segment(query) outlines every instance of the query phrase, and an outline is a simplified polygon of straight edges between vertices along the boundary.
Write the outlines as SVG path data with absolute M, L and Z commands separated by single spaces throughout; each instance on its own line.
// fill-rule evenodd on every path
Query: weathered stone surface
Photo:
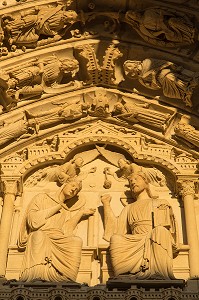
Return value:
M 198 193 L 199 188 L 198 165 L 199 133 L 198 74 L 198 1 L 168 0 L 163 3 L 157 0 L 133 1 L 96 1 L 13 0 L 1 1 L 0 54 L 0 182 L 1 186 L 0 203 L 0 275 L 1 279 L 0 298 L 13 299 L 51 298 L 56 299 L 80 297 L 95 300 L 110 298 L 119 299 L 126 297 L 132 300 L 149 298 L 158 299 L 179 299 L 197 296 L 199 269 L 199 216 Z M 70 187 L 72 182 L 80 187 L 64 194 L 65 187 Z M 121 229 L 130 224 L 131 231 Z M 112 197 L 111 204 L 104 203 Z M 117 220 L 122 221 L 117 230 Z

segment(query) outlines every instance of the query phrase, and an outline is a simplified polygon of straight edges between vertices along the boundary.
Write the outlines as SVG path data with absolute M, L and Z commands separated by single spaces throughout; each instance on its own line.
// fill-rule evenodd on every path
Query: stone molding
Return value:
M 35 0 L 5 0 L 0 3 L 1 14 L 0 35 L 0 182 L 1 191 L 0 216 L 4 221 L 0 232 L 5 233 L 2 264 L 3 273 L 19 275 L 18 267 L 11 268 L 13 258 L 19 257 L 17 247 L 18 228 L 27 205 L 38 190 L 43 192 L 42 188 L 44 183 L 44 191 L 51 196 L 66 179 L 70 179 L 82 173 L 83 187 L 82 194 L 86 191 L 88 198 L 86 203 L 94 205 L 92 216 L 82 222 L 76 230 L 84 245 L 79 278 L 85 278 L 87 283 L 105 282 L 112 271 L 107 262 L 108 257 L 107 244 L 100 245 L 97 239 L 107 241 L 103 236 L 104 225 L 101 213 L 102 206 L 100 200 L 92 197 L 110 189 L 118 203 L 116 218 L 123 203 L 121 193 L 126 192 L 124 202 L 132 201 L 133 193 L 130 197 L 126 187 L 128 171 L 135 172 L 136 166 L 141 170 L 145 168 L 157 170 L 156 176 L 164 185 L 154 187 L 154 192 L 169 201 L 168 207 L 173 208 L 181 227 L 180 238 L 182 242 L 179 248 L 181 252 L 177 261 L 177 274 L 197 276 L 198 270 L 194 266 L 196 252 L 197 229 L 192 235 L 193 229 L 198 227 L 198 203 L 193 199 L 197 197 L 199 186 L 198 170 L 199 130 L 198 119 L 199 115 L 198 94 L 199 89 L 198 10 L 199 5 L 197 0 L 167 0 L 163 2 L 155 0 L 138 1 L 104 0 L 89 1 L 85 0 Z M 7 282 L 3 297 L 10 297 L 17 300 L 22 294 L 23 299 L 41 296 L 59 300 L 65 297 L 81 297 L 93 300 L 104 300 L 110 296 L 116 299 L 136 300 L 149 297 L 171 300 L 190 296 L 185 287 L 181 290 L 164 286 L 165 290 L 146 290 L 135 285 L 129 285 L 127 291 L 111 290 L 109 286 L 101 285 L 91 288 L 79 285 L 77 291 L 53 283 L 50 291 L 47 284 L 45 292 L 40 284 L 35 283 L 33 290 L 28 289 L 26 284 Z M 47 174 L 51 167 L 58 178 L 47 183 L 39 182 L 39 175 Z M 181 216 L 177 194 L 183 197 L 185 218 Z M 100 152 L 96 157 L 85 162 L 86 152 L 93 151 Z M 80 167 L 73 167 L 77 154 L 83 162 Z M 118 157 L 122 158 L 127 167 L 126 174 L 120 165 Z M 69 176 L 64 170 L 65 166 L 73 168 Z M 6 201 L 9 221 L 7 225 L 6 217 Z M 42 295 L 35 294 L 38 285 Z M 99 264 L 103 261 L 103 265 L 99 272 Z M 0 295 L 5 288 L 0 286 Z M 95 163 L 99 161 L 99 170 Z M 153 199 L 153 191 L 149 198 Z M 117 176 L 121 170 L 121 177 Z M 94 217 L 94 210 L 98 211 Z

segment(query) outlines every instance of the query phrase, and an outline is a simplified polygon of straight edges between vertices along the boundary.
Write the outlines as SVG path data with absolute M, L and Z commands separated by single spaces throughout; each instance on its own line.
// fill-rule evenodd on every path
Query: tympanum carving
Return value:
M 151 170 L 149 171 L 143 167 L 138 167 L 130 174 L 128 178 L 132 195 L 133 203 L 127 205 L 120 214 L 118 218 L 116 218 L 110 205 L 111 197 L 108 193 L 101 197 L 104 208 L 104 217 L 105 231 L 104 238 L 110 241 L 110 251 L 111 259 L 115 276 L 127 274 L 133 279 L 174 279 L 172 264 L 172 258 L 178 251 L 178 236 L 173 213 L 170 205 L 165 199 L 154 198 L 151 192 L 149 185 L 156 177 L 156 173 Z
M 57 107 L 35 114 L 27 110 L 24 111 L 24 114 L 22 114 L 14 120 L 15 122 L 8 123 L 3 121 L 0 128 L 1 136 L 0 145 L 6 144 L 8 142 L 14 140 L 18 140 L 27 138 L 39 133 L 39 131 L 46 128 L 50 126 L 54 126 L 60 123 L 66 122 L 70 122 L 79 119 L 85 115 L 84 109 L 84 105 L 79 101 L 74 102 L 69 104 L 67 102 L 63 103 L 53 103 Z
M 36 195 L 32 200 L 29 205 L 24 216 L 21 227 L 18 243 L 19 248 L 23 249 L 26 248 L 23 261 L 20 278 L 21 281 L 30 281 L 36 279 L 51 281 L 75 280 L 77 275 L 81 259 L 82 241 L 80 237 L 74 236 L 73 232 L 82 217 L 87 217 L 94 214 L 95 210 L 93 209 L 84 209 L 83 206 L 78 204 L 78 194 L 81 189 L 81 183 L 76 181 L 71 181 L 63 185 L 55 195 L 45 194 L 45 193 Z M 76 213 L 71 218 L 71 211 L 76 211 Z
M 2 145 L 15 140 L 15 141 L 20 139 L 27 138 L 37 133 L 37 122 L 34 120 L 28 120 L 24 117 L 26 116 L 22 116 L 16 120 L 15 120 L 14 124 L 13 122 L 7 123 L 4 122 L 3 126 L 0 129 L 1 134 L 0 145 Z
M 72 10 L 65 10 L 65 5 L 57 5 L 56 7 L 52 7 L 44 6 L 36 7 L 26 11 L 22 11 L 20 15 L 16 16 L 8 15 L 4 15 L 2 18 L 2 27 L 4 31 L 5 35 L 5 39 L 12 48 L 12 46 L 23 47 L 28 47 L 33 48 L 37 47 L 40 36 L 53 38 L 53 41 L 59 41 L 69 30 L 72 24 L 79 21 L 79 18 L 76 12 Z
M 62 88 L 75 85 L 72 79 L 75 76 L 79 69 L 79 65 L 78 61 L 74 59 L 64 58 L 59 57 L 54 55 L 41 59 L 36 59 L 6 71 L 2 70 L 0 75 L 1 79 L 0 85 L 1 89 L 0 90 L 1 102 L 5 109 L 9 109 L 10 107 L 14 106 L 21 100 L 25 100 L 37 98 L 40 98 L 43 93 L 54 93 L 59 92 L 59 88 Z M 71 79 L 68 83 L 61 83 L 65 75 L 70 75 Z
M 79 174 L 83 165 L 84 162 L 80 155 L 67 162 L 61 165 L 52 166 L 48 167 L 43 170 L 39 170 L 39 173 L 35 175 L 35 179 L 32 183 L 32 185 L 36 184 L 38 182 L 43 182 L 43 184 L 47 183 L 48 182 L 57 182 L 57 184 L 61 185 L 65 183 L 75 179 Z
M 53 102 L 52 104 L 56 107 L 55 108 L 34 114 L 27 110 L 25 112 L 26 118 L 29 120 L 35 120 L 38 125 L 39 129 L 41 129 L 46 128 L 46 127 L 51 125 L 52 126 L 61 122 L 77 120 L 84 116 L 85 114 L 84 110 L 85 108 L 84 104 L 80 101 L 79 100 L 75 101 L 71 101 L 71 103 L 66 102 L 60 103 Z
M 160 8 L 147 8 L 141 11 L 127 11 L 124 18 L 124 22 L 128 23 L 145 41 L 149 43 L 157 46 L 166 47 L 174 47 L 190 45 L 197 41 L 197 36 L 196 34 L 197 30 L 193 21 L 189 16 L 184 13 L 173 11 L 169 9 Z
M 89 107 L 88 112 L 89 115 L 95 117 L 100 117 L 105 118 L 109 116 L 110 116 L 109 105 L 109 98 L 111 98 L 107 95 L 106 90 L 102 89 L 99 89 L 98 91 L 97 89 L 93 97 L 89 93 L 85 98 L 89 99 L 84 101 L 88 102 Z
M 174 130 L 175 131 L 175 135 L 189 145 L 191 144 L 197 148 L 199 148 L 199 130 L 196 130 L 195 127 L 185 122 L 181 121 L 176 125 L 176 126 Z
M 114 108 L 112 114 L 116 118 L 125 120 L 129 122 L 136 123 L 142 123 L 159 129 L 163 131 L 165 131 L 169 122 L 171 118 L 171 114 L 167 113 L 160 112 L 150 109 L 150 105 L 146 103 L 127 103 L 124 101 L 118 101 L 114 106 Z
M 133 61 L 129 60 L 125 61 L 124 66 L 124 71 L 126 76 L 131 79 L 137 79 L 141 84 L 147 88 L 154 90 L 158 90 L 162 89 L 163 94 L 168 98 L 172 98 L 181 99 L 188 106 L 192 106 L 191 98 L 193 93 L 194 88 L 198 85 L 198 79 L 199 75 L 198 72 L 193 72 L 186 69 L 171 62 L 163 60 L 151 58 L 148 58 L 142 61 Z

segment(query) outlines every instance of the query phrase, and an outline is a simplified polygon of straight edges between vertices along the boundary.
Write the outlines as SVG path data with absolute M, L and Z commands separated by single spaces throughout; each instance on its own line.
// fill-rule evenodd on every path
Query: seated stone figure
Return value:
M 20 281 L 31 281 L 35 279 L 50 281 L 62 281 L 75 280 L 77 275 L 80 263 L 81 257 L 82 241 L 80 237 L 74 236 L 73 231 L 82 217 L 85 217 L 94 214 L 94 209 L 81 209 L 78 211 L 71 218 L 71 212 L 79 209 L 80 206 L 76 197 L 81 188 L 81 183 L 76 181 L 72 181 L 63 185 L 55 196 L 53 197 L 45 193 L 36 195 L 30 203 L 25 214 L 21 227 L 18 243 L 19 248 L 23 249 L 26 248 L 23 261 L 20 278 Z
M 118 218 L 115 217 L 110 206 L 111 196 L 107 194 L 102 196 L 102 202 L 104 207 L 105 239 L 110 241 L 110 254 L 115 277 L 124 274 L 129 274 L 130 278 L 135 279 L 174 279 L 172 264 L 173 254 L 178 252 L 177 241 L 177 235 L 174 216 L 171 207 L 167 201 L 157 198 L 152 197 L 149 188 L 150 177 L 148 177 L 147 170 L 142 167 L 139 171 L 132 173 L 129 177 L 129 181 L 132 197 L 136 200 L 124 208 Z

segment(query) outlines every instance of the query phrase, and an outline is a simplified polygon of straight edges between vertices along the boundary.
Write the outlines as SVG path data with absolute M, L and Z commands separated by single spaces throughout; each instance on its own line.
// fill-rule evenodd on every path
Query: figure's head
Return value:
M 131 11 L 127 11 L 125 15 L 125 19 L 130 22 L 131 21 L 141 22 L 142 16 L 141 12 L 135 11 L 129 10 Z
M 126 112 L 124 105 L 120 102 L 117 102 L 114 106 L 114 113 L 117 114 L 121 114 L 125 112 Z
M 81 182 L 77 181 L 71 181 L 67 182 L 62 186 L 61 191 L 63 194 L 65 198 L 65 200 L 70 199 L 77 195 L 80 190 L 81 190 L 82 186 Z
M 125 60 L 123 67 L 124 65 L 124 71 L 126 76 L 131 78 L 132 79 L 137 79 L 140 74 L 142 66 L 141 61 L 133 61 L 127 60 L 126 62 Z
M 134 195 L 138 195 L 144 191 L 146 190 L 149 195 L 149 182 L 147 177 L 145 173 L 141 171 L 142 172 L 133 173 L 128 177 L 130 188 L 132 192 Z
M 129 162 L 125 159 L 121 158 L 118 160 L 118 165 L 120 169 L 122 169 L 129 166 Z
M 83 166 L 83 162 L 84 162 L 82 158 L 80 157 L 76 157 L 78 158 L 75 158 L 74 162 L 77 168 L 78 167 L 79 168 Z
M 9 88 L 12 89 L 16 88 L 18 82 L 17 79 L 13 78 L 9 78 L 8 83 Z
M 61 64 L 61 68 L 63 72 L 67 74 L 67 73 L 71 73 L 74 78 L 75 74 L 79 71 L 79 63 L 76 59 L 72 59 L 64 58 L 62 59 L 60 59 Z
M 76 12 L 72 10 L 67 10 L 69 11 L 65 11 L 63 15 L 64 15 L 64 19 L 66 23 L 72 23 L 78 21 L 79 18 L 77 13 Z

